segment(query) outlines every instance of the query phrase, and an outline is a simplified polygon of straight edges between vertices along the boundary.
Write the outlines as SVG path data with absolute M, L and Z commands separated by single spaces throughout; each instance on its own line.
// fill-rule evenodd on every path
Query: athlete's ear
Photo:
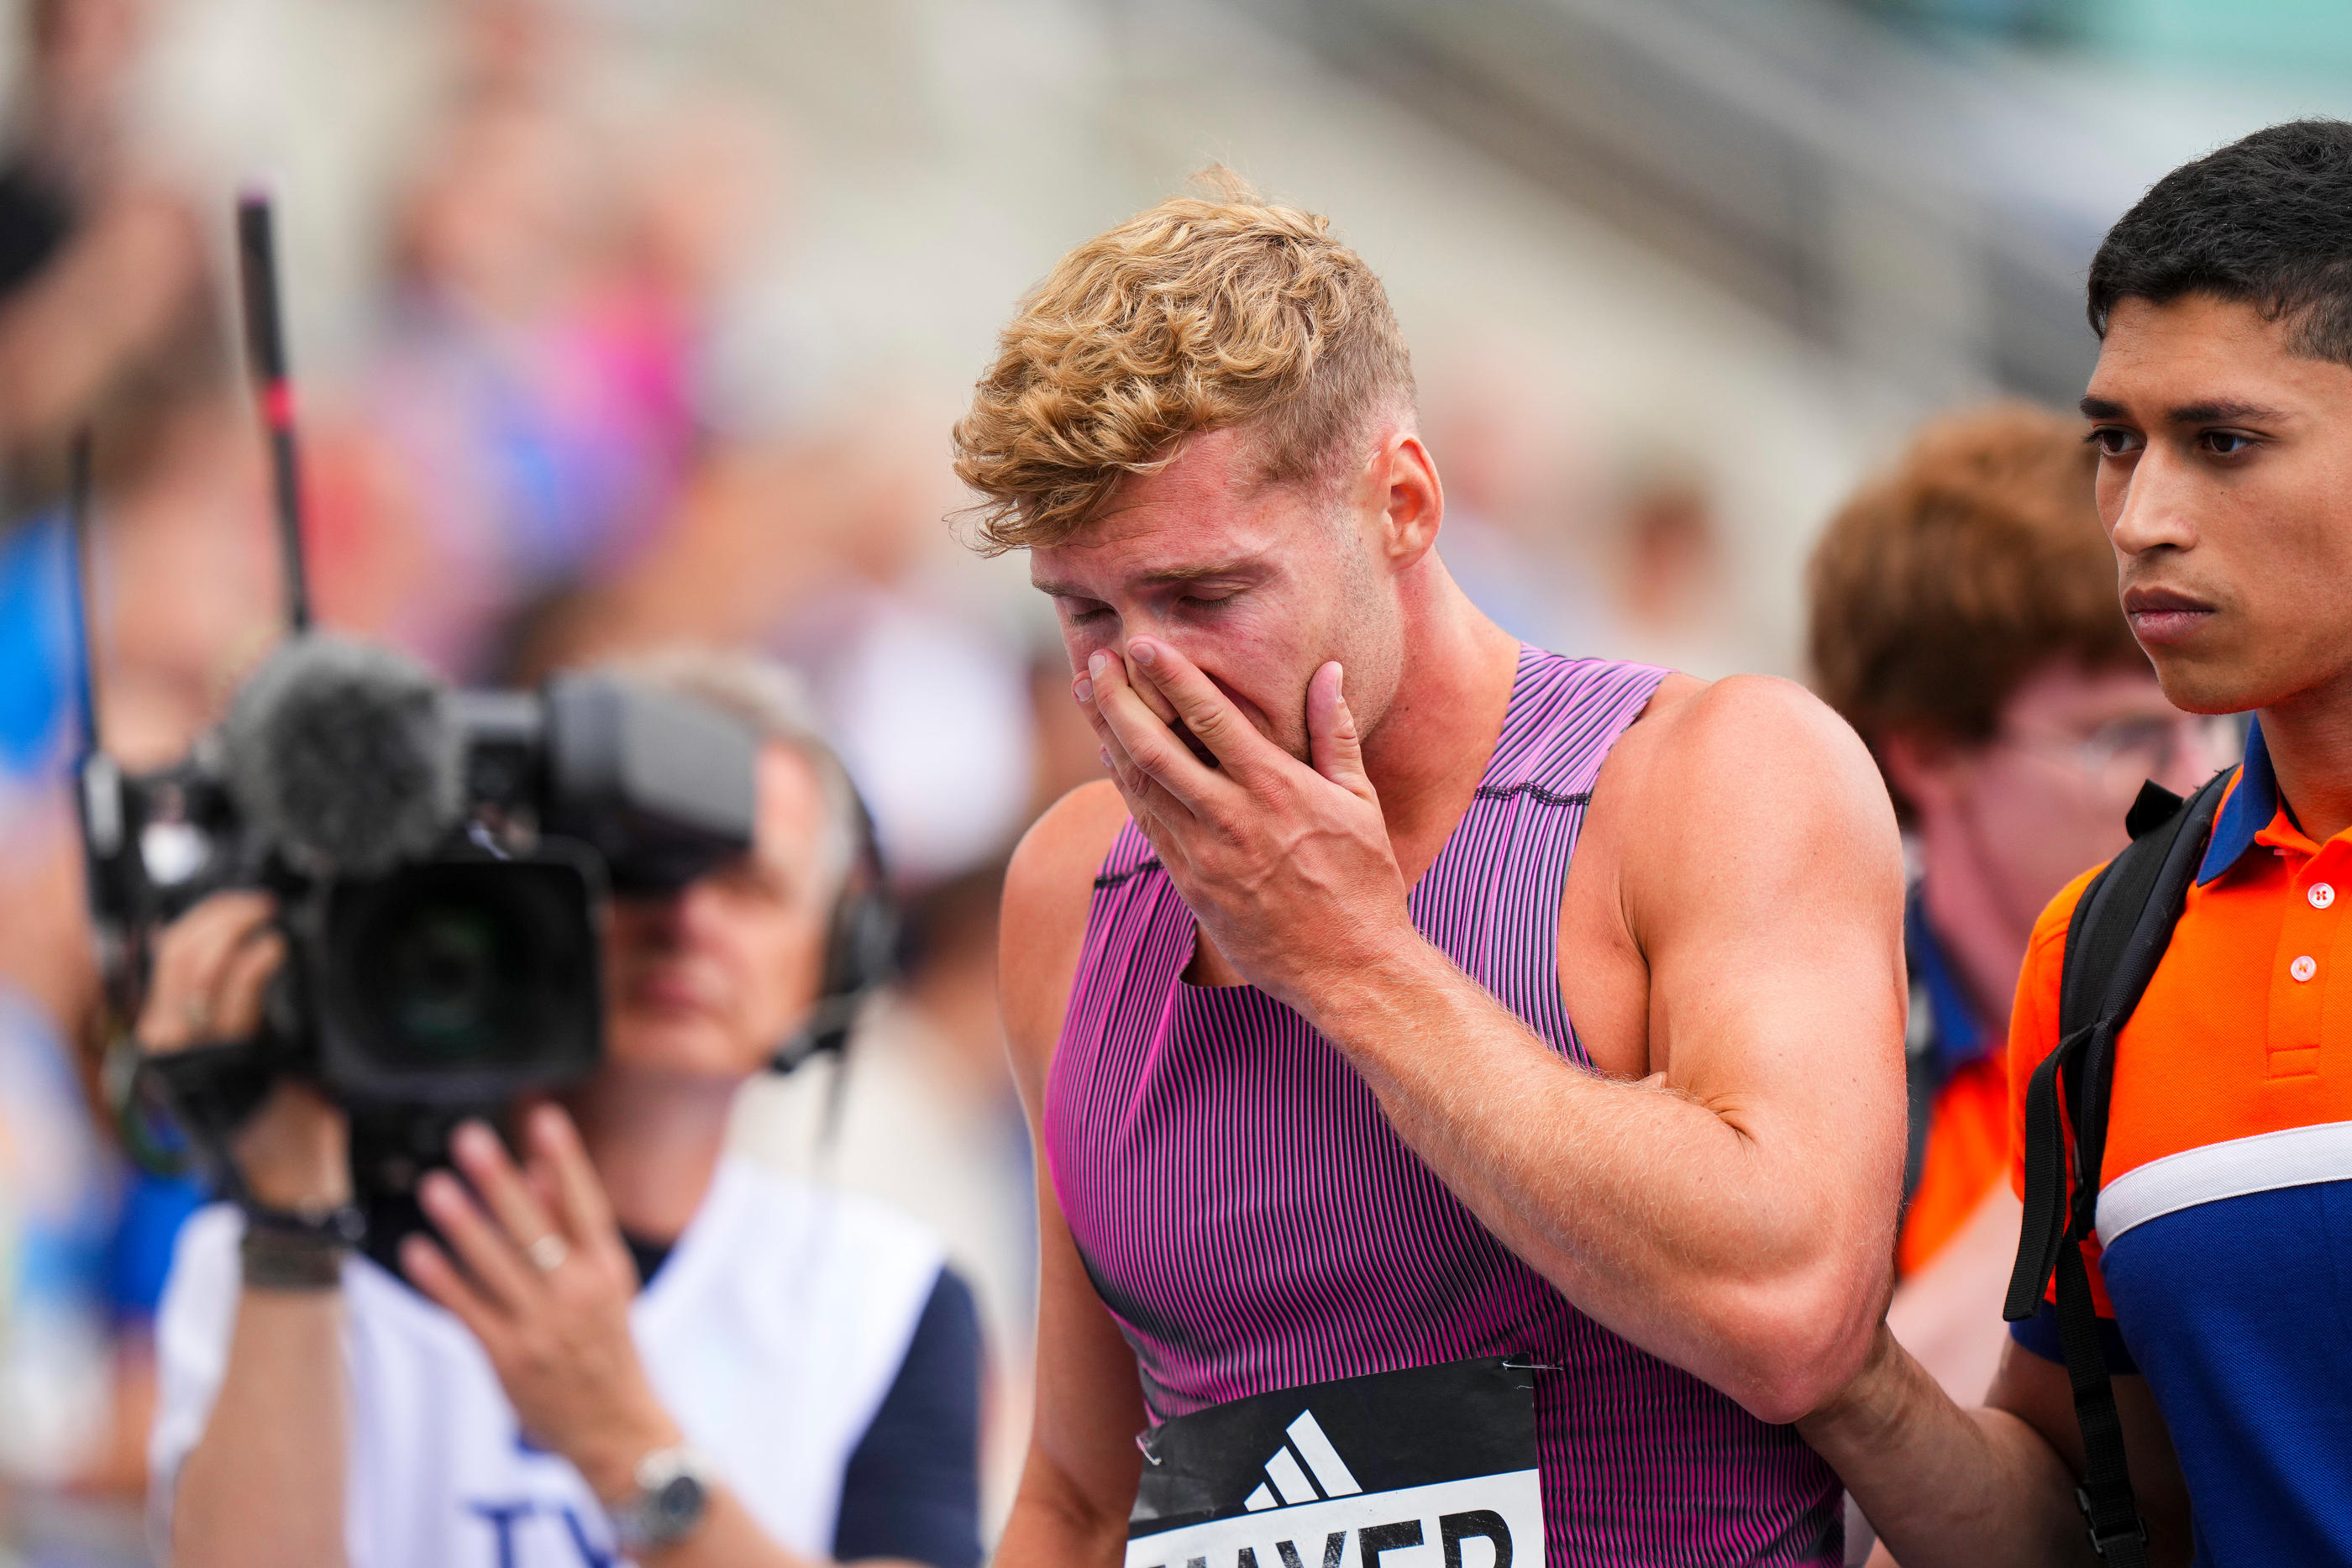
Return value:
M 1381 489 L 1382 549 L 1393 570 L 1417 563 L 1434 545 L 1444 508 L 1442 489 L 1434 463 L 1420 437 L 1409 429 L 1398 428 L 1388 433 L 1372 465 L 1371 477 Z

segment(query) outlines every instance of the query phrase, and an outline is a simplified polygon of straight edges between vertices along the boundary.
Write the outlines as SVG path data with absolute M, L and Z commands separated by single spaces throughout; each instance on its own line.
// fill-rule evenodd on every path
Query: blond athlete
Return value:
M 1860 1366 L 1885 1299 L 1902 1155 L 1902 874 L 1888 801 L 1854 736 L 1800 688 L 1757 677 L 1717 683 L 1522 647 L 1465 599 L 1441 559 L 1442 486 L 1416 425 L 1410 361 L 1378 278 L 1315 217 L 1233 190 L 1162 204 L 1073 250 L 1018 310 L 957 434 L 959 471 L 981 495 L 982 547 L 1023 550 L 1059 615 L 1081 705 L 1113 778 L 1067 796 L 1026 837 L 1007 879 L 1002 978 L 1012 1051 L 1039 1150 L 1043 1273 L 1036 1436 L 1001 1554 L 1006 1564 L 1358 1562 L 1418 1544 L 1457 1563 L 1839 1562 L 1838 1485 L 1788 1427 Z

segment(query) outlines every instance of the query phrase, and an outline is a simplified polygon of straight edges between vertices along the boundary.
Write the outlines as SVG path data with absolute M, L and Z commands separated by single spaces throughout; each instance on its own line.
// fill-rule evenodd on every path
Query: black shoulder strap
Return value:
M 2024 1115 L 2024 1210 L 2019 1251 L 2004 1309 L 2012 1322 L 2035 1315 L 2054 1272 L 2060 1338 L 2084 1443 L 2085 1473 L 2077 1495 L 2096 1552 L 2117 1568 L 2144 1568 L 2147 1540 L 2130 1485 L 2122 1431 L 2104 1355 L 2082 1248 L 2094 1232 L 2117 1035 L 2132 1014 L 2169 944 L 2229 778 L 2224 771 L 2185 801 L 2150 783 L 2127 818 L 2135 841 L 2086 887 L 2069 923 L 2062 971 L 2060 1041 L 2029 1081 Z

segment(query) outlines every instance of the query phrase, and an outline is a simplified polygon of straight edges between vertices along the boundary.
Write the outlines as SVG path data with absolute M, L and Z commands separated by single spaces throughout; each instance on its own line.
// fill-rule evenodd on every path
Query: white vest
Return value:
M 943 1260 L 940 1245 L 908 1219 L 857 1196 L 821 1190 L 730 1155 L 677 1249 L 631 1307 L 632 1331 L 654 1389 L 677 1424 L 775 1542 L 820 1562 L 830 1555 L 846 1464 L 896 1376 Z M 350 1568 L 605 1568 L 620 1560 L 609 1523 L 587 1485 L 569 1461 L 525 1447 L 514 1412 L 479 1346 L 458 1321 L 364 1258 L 344 1265 L 345 1355 L 352 1409 L 346 1526 Z M 160 1397 L 151 1444 L 152 1511 L 163 1558 L 178 1466 L 200 1438 L 222 1380 L 241 1288 L 238 1245 L 244 1220 L 233 1207 L 217 1205 L 193 1218 L 181 1237 L 159 1316 Z

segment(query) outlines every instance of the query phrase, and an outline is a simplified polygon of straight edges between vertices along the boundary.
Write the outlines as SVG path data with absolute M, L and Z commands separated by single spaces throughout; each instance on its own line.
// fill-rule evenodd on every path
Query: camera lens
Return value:
M 504 912 L 435 900 L 413 907 L 386 935 L 379 987 L 385 1020 L 419 1060 L 473 1061 L 498 1053 L 504 1029 L 513 1024 L 530 965 L 524 934 L 499 918 Z
M 495 1098 L 532 1083 L 559 1082 L 592 1065 L 601 1051 L 598 957 L 588 889 L 575 867 L 559 862 L 448 860 L 410 864 L 382 878 L 339 885 L 330 906 L 322 995 L 324 1065 L 331 1086 L 358 1096 L 456 1100 L 468 1094 Z

